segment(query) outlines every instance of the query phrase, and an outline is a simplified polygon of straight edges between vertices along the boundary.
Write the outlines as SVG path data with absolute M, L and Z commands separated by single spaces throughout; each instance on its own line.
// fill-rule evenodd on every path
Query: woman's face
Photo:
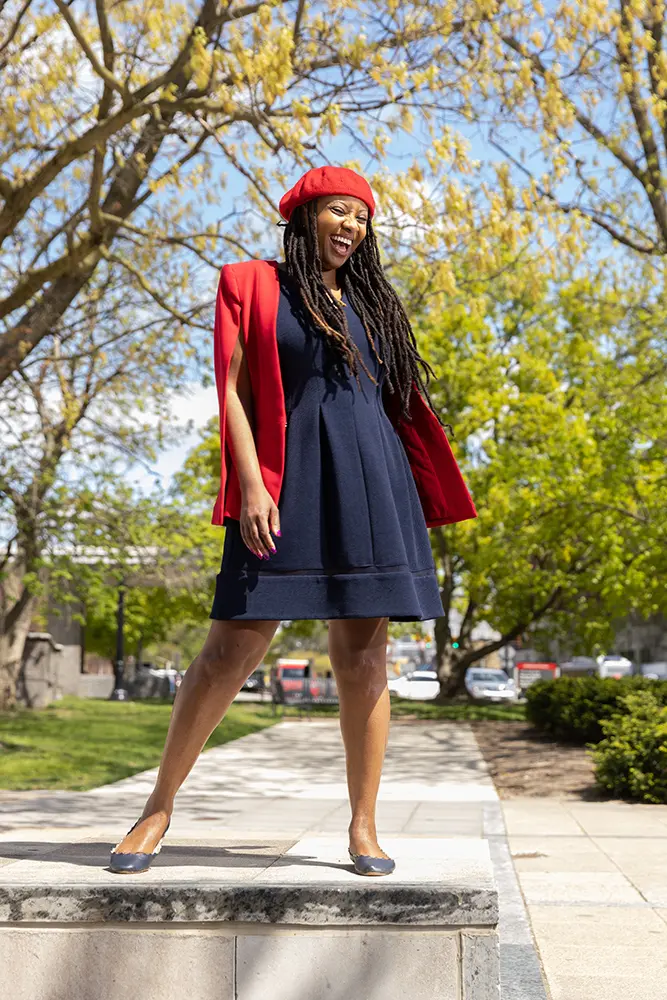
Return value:
M 358 247 L 366 235 L 369 210 L 364 202 L 354 197 L 342 196 L 324 196 L 317 199 L 317 224 L 319 251 L 323 271 L 335 269 L 341 266 Z

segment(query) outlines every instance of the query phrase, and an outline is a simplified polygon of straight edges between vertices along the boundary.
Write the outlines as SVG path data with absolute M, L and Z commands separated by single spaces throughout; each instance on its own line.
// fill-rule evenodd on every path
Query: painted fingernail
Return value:
M 278 529 L 275 533 L 276 535 L 280 537 L 281 535 L 281 531 L 279 530 Z
M 271 550 L 272 554 L 274 554 L 278 551 L 277 550 L 274 546 Z

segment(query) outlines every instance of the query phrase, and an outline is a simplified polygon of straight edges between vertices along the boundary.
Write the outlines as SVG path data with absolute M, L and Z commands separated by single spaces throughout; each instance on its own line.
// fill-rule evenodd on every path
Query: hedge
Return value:
M 627 714 L 629 710 L 625 699 L 627 695 L 646 691 L 652 694 L 657 704 L 662 706 L 667 705 L 667 681 L 658 681 L 638 676 L 633 676 L 616 679 L 588 676 L 584 677 L 562 677 L 552 680 L 539 680 L 526 689 L 526 718 L 536 726 L 563 741 L 598 744 L 605 736 L 602 723 L 616 714 Z
M 605 737 L 598 743 L 589 745 L 589 752 L 595 764 L 595 777 L 598 783 L 617 797 L 657 804 L 667 803 L 667 708 L 652 691 L 639 690 L 621 698 L 621 710 L 609 719 L 602 720 L 601 725 Z

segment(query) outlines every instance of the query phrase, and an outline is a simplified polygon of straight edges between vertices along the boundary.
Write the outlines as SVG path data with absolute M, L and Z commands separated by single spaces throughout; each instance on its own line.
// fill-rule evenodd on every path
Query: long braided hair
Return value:
M 414 380 L 442 426 L 446 427 L 433 407 L 427 388 L 428 375 L 434 376 L 433 368 L 418 353 L 415 337 L 406 313 L 397 294 L 385 276 L 371 219 L 368 218 L 365 238 L 337 272 L 352 306 L 362 322 L 373 353 L 380 364 L 385 366 L 386 389 L 392 394 L 399 392 L 400 415 L 410 421 L 409 398 Z M 288 276 L 298 285 L 303 305 L 314 321 L 328 336 L 330 345 L 341 363 L 346 362 L 359 384 L 358 361 L 372 382 L 377 383 L 368 370 L 349 332 L 345 316 L 345 309 L 329 291 L 323 280 L 317 232 L 317 200 L 313 199 L 295 208 L 284 230 L 283 243 Z M 374 334 L 378 338 L 380 357 L 375 350 Z

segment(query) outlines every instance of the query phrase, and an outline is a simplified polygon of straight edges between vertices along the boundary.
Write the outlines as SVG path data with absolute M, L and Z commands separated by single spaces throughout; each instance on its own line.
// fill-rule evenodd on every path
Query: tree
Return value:
M 477 25 L 475 45 L 463 30 L 458 51 L 471 103 L 471 119 L 485 123 L 485 136 L 503 156 L 497 167 L 498 191 L 510 207 L 519 204 L 538 211 L 545 219 L 562 213 L 582 223 L 581 233 L 590 228 L 608 236 L 619 246 L 651 259 L 667 254 L 667 44 L 664 0 L 608 0 L 581 4 L 536 2 L 526 5 L 493 2 L 468 16 Z
M 450 161 L 467 170 L 466 147 L 448 126 L 453 108 L 465 112 L 454 56 L 449 50 L 456 9 L 455 3 L 370 3 L 365 0 L 290 4 L 281 0 L 241 5 L 198 0 L 187 9 L 159 0 L 149 10 L 99 1 L 92 8 L 55 0 L 52 8 L 10 0 L 5 9 L 0 98 L 5 111 L 0 128 L 0 240 L 7 262 L 1 287 L 0 385 L 47 339 L 62 334 L 63 320 L 96 273 L 125 276 L 147 308 L 170 317 L 176 331 L 199 325 L 221 258 L 252 256 L 263 234 L 265 217 L 278 218 L 275 185 L 283 191 L 294 171 L 328 160 L 327 151 L 338 135 L 345 138 L 345 153 L 380 165 L 392 138 L 420 131 L 434 178 L 445 182 Z M 414 209 L 409 197 L 424 178 L 419 154 L 397 182 L 379 172 L 373 179 L 378 193 L 404 210 Z M 245 211 L 237 214 L 224 192 L 229 174 L 247 184 Z M 468 210 L 451 191 L 450 217 L 465 218 Z M 213 222 L 210 206 L 225 204 Z
M 47 593 L 53 587 L 63 600 L 76 606 L 85 626 L 86 648 L 112 658 L 115 650 L 118 587 L 125 587 L 125 634 L 128 647 L 139 657 L 146 646 L 163 640 L 174 631 L 201 626 L 208 616 L 219 553 L 219 529 L 210 526 L 210 509 L 204 519 L 187 494 L 172 492 L 144 495 L 121 484 L 100 494 L 82 493 L 75 512 L 70 509 L 65 543 L 49 557 Z
M 418 321 L 420 341 L 438 376 L 430 394 L 445 419 L 455 426 L 459 454 L 479 510 L 479 519 L 431 531 L 446 616 L 436 621 L 436 660 L 444 697 L 462 690 L 465 668 L 529 630 L 540 642 L 557 635 L 578 637 L 584 648 L 592 648 L 610 638 L 610 621 L 634 608 L 648 614 L 666 606 L 665 576 L 667 517 L 665 370 L 667 366 L 663 333 L 666 317 L 651 265 L 617 266 L 605 260 L 595 272 L 554 285 L 545 276 L 539 285 L 535 273 L 505 272 L 491 285 L 466 279 L 467 294 L 451 302 L 447 313 L 425 312 Z M 470 633 L 481 619 L 499 631 L 502 638 L 474 650 Z M 456 604 L 463 616 L 459 636 L 450 635 L 448 612 Z
M 3 446 L 0 456 L 0 531 L 6 550 L 0 564 L 0 703 L 12 703 L 26 635 L 44 584 L 44 564 L 69 535 L 72 512 L 83 508 L 95 494 L 106 495 L 109 485 L 123 478 L 134 463 L 150 464 L 160 444 L 169 441 L 175 430 L 169 425 L 170 392 L 182 385 L 188 362 L 188 349 L 177 337 L 165 337 L 165 317 L 155 319 L 135 311 L 131 289 L 104 281 L 100 284 L 93 278 L 80 302 L 80 309 L 70 311 L 74 329 L 39 346 L 4 385 L 0 403 Z
M 188 591 L 181 588 L 171 589 L 164 585 L 145 585 L 130 577 L 124 599 L 124 636 L 127 650 L 140 663 L 146 649 L 167 639 L 175 627 L 180 628 L 198 626 L 205 620 L 207 611 Z M 105 586 L 96 587 L 98 599 L 94 605 L 87 591 L 83 596 L 85 600 L 85 640 L 86 652 L 94 652 L 111 660 L 115 658 L 117 630 L 116 616 L 118 597 L 118 590 L 109 579 Z
M 324 657 L 328 655 L 328 630 L 327 623 L 322 620 L 292 620 L 282 622 L 281 626 L 273 640 L 264 660 L 270 666 L 274 665 L 279 657 L 299 657 L 304 655 L 304 649 L 308 654 Z

